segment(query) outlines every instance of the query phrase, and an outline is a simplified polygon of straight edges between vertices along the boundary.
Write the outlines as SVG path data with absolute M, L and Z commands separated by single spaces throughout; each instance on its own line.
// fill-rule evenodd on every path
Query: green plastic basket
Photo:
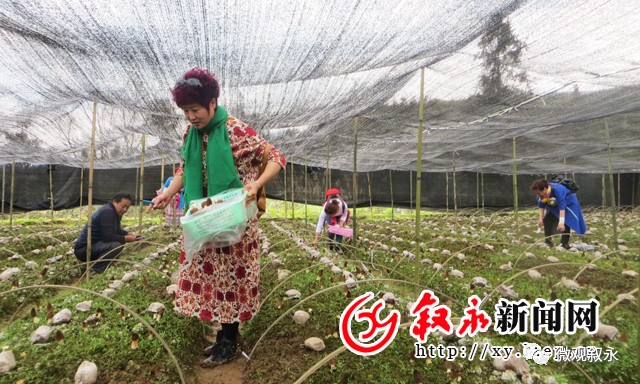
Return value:
M 247 212 L 245 204 L 245 199 L 246 195 L 241 188 L 231 189 L 210 197 L 212 201 L 222 200 L 223 202 L 205 208 L 193 214 L 188 213 L 180 219 L 185 235 L 197 241 L 207 238 L 211 241 L 215 241 L 215 235 L 234 229 L 247 220 Z M 190 205 L 197 204 L 199 207 L 207 198 L 200 199 L 191 201 Z

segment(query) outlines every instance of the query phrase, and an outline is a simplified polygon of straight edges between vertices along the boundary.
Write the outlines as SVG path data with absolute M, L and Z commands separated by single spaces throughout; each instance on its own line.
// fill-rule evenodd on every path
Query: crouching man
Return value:
M 128 210 L 132 203 L 132 197 L 127 193 L 117 193 L 110 202 L 104 205 L 93 214 L 91 220 L 92 225 L 91 240 L 91 252 L 90 261 L 100 260 L 92 265 L 91 270 L 97 273 L 101 273 L 105 271 L 113 259 L 118 257 L 123 248 L 123 244 L 137 241 L 142 238 L 138 233 L 125 231 L 121 227 L 121 221 L 122 217 Z M 88 227 L 86 223 L 74 245 L 74 253 L 79 261 L 86 262 L 87 252 Z

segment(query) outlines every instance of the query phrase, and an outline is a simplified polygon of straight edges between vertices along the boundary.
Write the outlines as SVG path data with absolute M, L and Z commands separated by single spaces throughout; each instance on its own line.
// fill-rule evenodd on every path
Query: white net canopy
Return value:
M 592 173 L 607 171 L 610 163 L 614 172 L 640 172 L 640 2 L 624 0 L 561 1 L 535 0 L 331 1 L 237 0 L 161 0 L 0 0 L 0 165 L 14 161 L 88 166 L 93 109 L 96 102 L 96 168 L 136 167 L 141 158 L 141 135 L 146 134 L 146 166 L 179 161 L 180 136 L 187 122 L 171 101 L 170 88 L 187 69 L 200 66 L 216 73 L 221 84 L 220 104 L 278 146 L 293 163 L 324 167 L 346 170 L 353 170 L 354 117 L 359 116 L 357 171 L 415 170 L 418 150 L 420 71 L 425 68 L 423 166 L 425 171 L 481 171 L 507 174 L 513 172 L 515 142 L 518 172 L 534 174 L 561 171 Z

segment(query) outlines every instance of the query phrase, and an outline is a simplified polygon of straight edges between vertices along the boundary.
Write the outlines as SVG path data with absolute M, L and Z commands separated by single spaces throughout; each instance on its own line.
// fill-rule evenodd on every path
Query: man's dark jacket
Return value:
M 125 241 L 125 236 L 129 233 L 121 228 L 121 216 L 119 216 L 112 202 L 110 202 L 102 207 L 92 215 L 92 245 L 100 241 L 107 242 L 118 242 L 124 245 Z M 86 246 L 87 242 L 88 226 L 85 224 L 75 244 L 75 248 L 78 249 Z

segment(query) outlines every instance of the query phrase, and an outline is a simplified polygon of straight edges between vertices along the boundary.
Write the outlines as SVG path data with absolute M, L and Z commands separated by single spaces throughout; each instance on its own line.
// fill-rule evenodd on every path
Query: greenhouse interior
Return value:
M 640 2 L 624 0 L 353 1 L 123 0 L 0 0 L 0 165 L 2 174 L 0 224 L 0 383 L 32 383 L 625 383 L 640 382 L 638 304 L 640 245 Z M 185 166 L 190 116 L 172 92 L 187 83 L 184 74 L 197 67 L 215 75 L 220 90 L 214 102 L 228 112 L 226 140 L 260 140 L 251 165 L 256 180 L 265 142 L 272 145 L 268 164 L 281 163 L 266 185 L 266 213 L 257 219 L 252 205 L 241 204 L 242 223 L 229 225 L 243 240 L 214 237 L 211 229 L 227 219 L 223 200 L 191 210 L 194 199 L 177 192 L 182 186 L 191 194 Z M 119 244 L 103 270 L 91 254 L 97 250 L 103 212 L 112 210 Z M 362 311 L 345 321 L 349 306 L 364 297 L 376 298 L 380 313 Z M 192 253 L 192 221 L 207 218 L 207 234 Z M 449 311 L 450 330 L 435 325 L 437 302 Z M 526 307 L 510 317 L 511 332 L 501 327 L 506 304 Z M 477 312 L 489 318 L 491 325 L 469 333 L 465 322 L 478 321 Z M 364 344 L 388 343 L 369 354 L 353 348 L 349 336 Z M 591 303 L 592 312 L 570 312 L 576 303 Z M 446 350 L 448 355 L 418 353 L 421 347 Z M 169 189 L 176 195 L 165 209 L 161 200 Z M 234 156 L 238 183 L 246 177 Z M 427 311 L 425 293 L 438 296 Z M 236 327 L 232 342 L 226 338 L 230 323 Z M 247 126 L 230 129 L 230 120 Z M 574 181 L 575 191 L 559 179 Z M 203 284 L 191 284 L 194 273 Z M 338 214 L 325 209 L 335 203 Z

